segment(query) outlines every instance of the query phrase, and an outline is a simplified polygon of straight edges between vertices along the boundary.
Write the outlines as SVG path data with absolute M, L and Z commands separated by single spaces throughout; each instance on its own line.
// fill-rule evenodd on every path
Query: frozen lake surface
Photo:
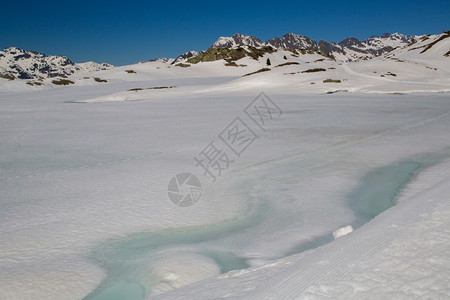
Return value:
M 248 258 L 235 256 L 233 247 L 226 247 L 234 244 L 228 242 L 218 249 L 217 245 L 221 244 L 222 240 L 232 240 L 244 230 L 248 231 L 259 226 L 264 222 L 271 222 L 271 217 L 267 213 L 271 209 L 267 206 L 261 205 L 264 207 L 257 208 L 251 217 L 246 216 L 233 222 L 196 228 L 183 229 L 176 231 L 172 230 L 156 233 L 146 233 L 136 234 L 119 241 L 115 241 L 97 250 L 95 256 L 100 264 L 107 267 L 109 275 L 98 290 L 94 291 L 87 299 L 144 299 L 147 291 L 152 291 L 160 282 L 147 278 L 145 274 L 152 273 L 152 267 L 164 256 L 157 253 L 181 248 L 180 252 L 173 252 L 182 257 L 186 252 L 194 255 L 185 257 L 185 260 L 196 259 L 195 255 L 209 260 L 209 262 L 217 265 L 221 273 L 248 268 L 252 265 L 247 262 Z M 408 161 L 377 169 L 365 176 L 350 197 L 350 208 L 354 211 L 356 220 L 350 224 L 353 228 L 357 228 L 388 208 L 395 204 L 395 200 L 405 186 L 422 167 L 420 163 Z M 285 255 L 290 255 L 313 249 L 333 240 L 332 234 L 316 237 L 290 249 Z M 131 297 L 130 289 L 133 289 L 136 296 Z M 283 214 L 278 214 L 276 218 L 284 218 Z M 292 222 L 301 221 L 293 217 Z M 178 264 L 183 264 L 187 261 L 181 260 Z M 275 245 L 278 240 L 274 240 Z
M 448 94 L 394 95 L 351 94 L 315 95 L 290 94 L 275 90 L 267 95 L 284 111 L 263 130 L 244 117 L 243 110 L 260 91 L 165 95 L 151 97 L 142 101 L 78 103 L 82 100 L 133 87 L 135 82 L 111 85 L 112 90 L 96 87 L 77 87 L 29 92 L 0 93 L 1 154 L 0 249 L 0 298 L 11 299 L 59 298 L 70 299 L 141 299 L 233 270 L 262 266 L 266 263 L 317 247 L 333 240 L 333 231 L 349 224 L 356 229 L 393 204 L 401 193 L 421 172 L 447 158 L 449 153 L 450 103 Z M 218 136 L 238 115 L 259 137 L 239 156 L 229 153 L 232 163 L 214 183 L 192 159 L 212 141 L 219 141 Z M 178 207 L 168 199 L 167 186 L 172 176 L 189 171 L 200 179 L 203 189 L 200 201 L 189 207 Z M 217 84 L 226 79 L 217 78 L 201 84 Z

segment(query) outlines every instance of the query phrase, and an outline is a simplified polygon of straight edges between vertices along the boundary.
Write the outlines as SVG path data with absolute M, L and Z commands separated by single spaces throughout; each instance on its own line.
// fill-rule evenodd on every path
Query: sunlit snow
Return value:
M 380 298 L 390 295 L 398 298 L 419 297 L 439 298 L 448 295 L 449 240 L 450 126 L 450 67 L 448 59 L 437 54 L 447 49 L 435 47 L 421 57 L 416 50 L 395 50 L 390 55 L 401 57 L 402 63 L 386 57 L 355 63 L 321 60 L 318 54 L 290 58 L 300 64 L 274 67 L 284 63 L 288 51 L 267 55 L 258 61 L 246 57 L 239 62 L 247 67 L 225 67 L 223 61 L 201 63 L 184 69 L 160 60 L 75 76 L 73 86 L 55 87 L 48 80 L 43 87 L 31 87 L 22 82 L 1 80 L 0 85 L 0 299 L 143 299 L 154 296 L 159 299 L 263 298 L 280 299 L 333 297 Z M 219 134 L 238 116 L 258 137 L 239 156 L 222 146 L 233 161 L 214 181 L 193 159 L 213 141 L 220 142 Z M 202 182 L 199 202 L 180 208 L 168 198 L 168 184 L 174 176 L 184 172 L 194 174 Z M 261 129 L 243 111 L 262 91 L 283 111 Z M 268 56 L 272 62 L 271 71 L 242 77 L 263 67 Z M 320 67 L 328 71 L 308 74 L 301 71 Z M 98 83 L 85 77 L 105 78 L 108 83 Z M 342 83 L 323 83 L 327 78 L 340 79 Z

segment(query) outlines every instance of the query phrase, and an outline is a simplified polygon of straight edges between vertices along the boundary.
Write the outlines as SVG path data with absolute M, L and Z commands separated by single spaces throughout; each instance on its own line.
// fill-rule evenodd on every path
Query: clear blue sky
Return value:
M 450 30 L 450 0 L 368 1 L 254 1 L 215 0 L 205 1 L 93 1 L 4 1 L 1 6 L 2 10 L 0 33 L 0 49 L 13 45 L 28 50 L 35 50 L 50 55 L 64 54 L 76 62 L 90 61 L 107 62 L 118 65 L 130 64 L 159 57 L 173 57 L 190 50 L 205 50 L 220 36 L 230 36 L 235 33 L 254 35 L 264 41 L 291 32 L 308 36 L 315 40 L 340 41 L 348 36 L 363 39 L 386 32 L 397 32 L 408 34 L 440 33 L 444 30 Z

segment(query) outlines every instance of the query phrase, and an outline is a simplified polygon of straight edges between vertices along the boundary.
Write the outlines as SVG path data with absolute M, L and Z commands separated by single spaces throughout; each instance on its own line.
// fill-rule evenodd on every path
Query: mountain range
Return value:
M 277 50 L 282 49 L 310 50 L 325 54 L 337 60 L 346 61 L 354 61 L 364 59 L 369 59 L 391 51 L 396 48 L 405 46 L 413 42 L 418 37 L 411 35 L 405 35 L 398 33 L 385 33 L 380 36 L 374 36 L 362 41 L 353 37 L 345 39 L 338 43 L 332 43 L 322 40 L 317 42 L 306 36 L 292 33 L 288 33 L 281 37 L 276 37 L 268 41 L 264 42 L 254 36 L 250 36 L 241 34 L 235 34 L 231 37 L 220 37 L 213 43 L 209 49 L 219 49 L 223 48 L 230 49 L 235 49 L 243 47 L 250 47 L 259 48 L 269 46 Z M 181 55 L 175 59 L 174 63 L 196 56 L 201 52 L 190 51 Z
M 50 56 L 34 51 L 28 51 L 15 47 L 9 47 L 0 52 L 0 75 L 6 78 L 29 79 L 39 79 L 59 77 L 66 77 L 82 71 L 86 72 L 104 70 L 110 69 L 115 66 L 105 63 L 88 62 L 84 63 L 75 63 L 68 58 L 60 55 L 56 56 Z
M 219 37 L 207 50 L 199 51 L 190 51 L 180 55 L 176 58 L 161 58 L 148 62 L 160 62 L 166 65 L 188 66 L 200 62 L 224 60 L 227 66 L 239 66 L 235 62 L 247 56 L 257 60 L 268 54 L 276 52 L 280 53 L 291 50 L 293 57 L 302 54 L 317 54 L 337 62 L 350 62 L 367 60 L 382 56 L 396 49 L 401 49 L 413 44 L 429 36 L 405 35 L 398 33 L 386 33 L 380 36 L 374 36 L 362 41 L 356 38 L 347 38 L 338 43 L 330 43 L 322 40 L 317 42 L 306 36 L 292 33 L 288 33 L 281 37 L 276 37 L 265 42 L 254 36 L 235 34 L 230 37 Z M 88 62 L 84 63 L 75 63 L 65 56 L 50 56 L 34 51 L 28 51 L 15 47 L 9 47 L 0 52 L 0 77 L 11 80 L 16 79 L 32 79 L 43 80 L 47 78 L 61 77 L 65 78 L 69 76 L 83 73 L 107 70 L 115 66 L 105 63 Z

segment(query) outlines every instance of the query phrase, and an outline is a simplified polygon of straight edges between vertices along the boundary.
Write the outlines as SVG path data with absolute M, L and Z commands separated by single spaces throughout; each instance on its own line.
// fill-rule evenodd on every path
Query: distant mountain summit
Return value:
M 29 51 L 14 47 L 9 47 L 0 52 L 0 74 L 11 78 L 24 79 L 39 79 L 68 76 L 83 71 L 96 71 L 109 69 L 113 67 L 112 65 L 105 63 L 100 64 L 95 62 L 75 63 L 65 56 L 47 56 L 44 54 L 34 51 Z
M 177 57 L 176 59 L 171 62 L 171 64 L 175 64 L 188 59 L 194 57 L 198 56 L 200 53 L 196 51 L 189 51 L 187 52 L 182 54 Z
M 276 37 L 274 39 L 266 41 L 266 45 L 269 45 L 277 49 L 299 49 L 314 50 L 318 50 L 317 43 L 313 40 L 305 36 L 292 33 L 290 33 L 283 36 L 282 38 Z
M 385 33 L 380 36 L 373 36 L 363 41 L 361 41 L 356 38 L 347 38 L 337 44 L 333 43 L 332 48 L 333 50 L 341 53 L 350 60 L 366 59 L 376 57 L 391 51 L 396 48 L 407 46 L 415 40 L 417 36 L 404 35 L 399 33 Z
M 278 37 L 264 42 L 254 36 L 250 36 L 241 34 L 235 34 L 231 37 L 221 37 L 211 45 L 210 49 L 219 49 L 221 48 L 234 49 L 247 46 L 258 48 L 266 46 L 270 46 L 276 49 L 284 49 L 311 50 L 324 53 L 333 57 L 338 60 L 349 61 L 372 58 L 383 54 L 389 52 L 398 47 L 403 47 L 409 44 L 415 40 L 416 36 L 410 36 L 397 33 L 392 34 L 386 33 L 380 36 L 373 36 L 368 39 L 362 41 L 353 37 L 345 39 L 338 43 L 329 43 L 325 41 L 321 41 L 318 43 L 306 36 L 292 33 L 287 33 L 282 38 Z
M 235 34 L 231 37 L 220 37 L 217 41 L 212 44 L 210 48 L 216 48 L 214 49 L 225 48 L 233 48 L 245 46 L 257 47 L 261 47 L 265 45 L 262 41 L 257 38 L 253 36 L 249 36 L 241 34 Z

